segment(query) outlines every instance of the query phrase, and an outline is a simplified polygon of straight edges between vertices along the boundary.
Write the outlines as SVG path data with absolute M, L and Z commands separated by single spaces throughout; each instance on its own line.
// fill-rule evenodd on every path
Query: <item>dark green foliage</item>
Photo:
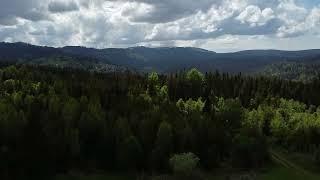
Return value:
M 317 166 L 320 166 L 320 152 L 319 148 L 317 149 L 316 150 L 314 154 L 314 161 Z
M 242 132 L 241 132 L 234 137 L 233 142 L 234 146 L 232 152 L 231 158 L 232 162 L 232 165 L 237 168 L 258 168 L 263 166 L 268 159 L 268 148 L 266 140 L 256 129 L 243 129 Z
M 168 167 L 168 163 L 167 163 L 171 153 L 173 152 L 173 146 L 174 148 L 173 139 L 173 134 L 171 125 L 164 121 L 160 124 L 155 143 L 155 145 L 154 149 L 152 153 L 152 164 L 154 168 L 159 170 L 164 169 Z
M 126 72 L 104 74 L 94 73 L 72 69 L 59 69 L 44 67 L 22 66 L 12 66 L 0 68 L 0 179 L 13 179 L 17 178 L 32 179 L 44 179 L 55 174 L 76 170 L 87 172 L 99 170 L 114 171 L 130 171 L 169 172 L 169 159 L 175 154 L 191 152 L 200 158 L 199 167 L 209 169 L 231 162 L 235 167 L 250 168 L 258 168 L 263 166 L 268 158 L 268 151 L 267 137 L 274 143 L 298 151 L 315 154 L 315 147 L 319 147 L 320 111 L 320 80 L 316 79 L 308 83 L 285 81 L 278 79 L 262 77 L 248 77 L 240 75 L 231 76 L 227 74 L 211 73 L 203 75 L 196 70 L 175 74 L 163 75 L 151 74 L 150 76 Z
M 117 152 L 118 154 L 118 158 L 117 160 L 119 164 L 119 167 L 124 169 L 125 170 L 138 170 L 142 167 L 143 163 L 142 164 L 143 157 L 143 153 L 142 148 L 136 137 L 132 136 L 128 138 L 122 143 L 121 142 L 120 150 L 119 148 Z

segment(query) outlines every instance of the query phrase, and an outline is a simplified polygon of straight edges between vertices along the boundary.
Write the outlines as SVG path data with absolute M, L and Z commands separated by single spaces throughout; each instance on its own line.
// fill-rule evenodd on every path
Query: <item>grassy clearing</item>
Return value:
M 259 180 L 287 180 L 285 179 L 292 180 L 319 180 L 320 178 L 320 174 L 315 171 L 314 172 L 315 168 L 312 161 L 313 160 L 308 157 L 286 152 L 280 149 L 275 150 L 277 151 L 271 152 L 271 154 L 275 162 L 273 166 L 265 173 L 260 175 L 258 179 Z
M 258 180 L 318 180 L 320 179 L 320 175 L 319 177 L 317 177 L 313 175 L 306 175 L 298 173 L 287 168 L 279 165 L 275 165 L 275 166 L 265 173 L 261 174 L 258 176 Z
M 279 148 L 276 150 L 283 156 L 284 156 L 291 161 L 303 167 L 307 170 L 314 172 L 320 172 L 320 168 L 314 163 L 313 156 L 309 154 L 299 153 L 287 153 L 289 152 L 283 149 Z

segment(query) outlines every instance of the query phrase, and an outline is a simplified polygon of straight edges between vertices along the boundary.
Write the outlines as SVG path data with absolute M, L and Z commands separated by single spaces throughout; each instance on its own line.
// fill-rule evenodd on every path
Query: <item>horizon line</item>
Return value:
M 26 42 L 19 41 L 15 42 L 12 42 L 0 41 L 0 43 L 13 44 L 24 44 L 33 46 L 42 47 L 54 48 L 59 49 L 69 47 L 77 47 L 89 49 L 103 50 L 110 49 L 123 49 L 138 48 L 140 47 L 152 49 L 169 48 L 189 48 L 198 49 L 210 52 L 221 54 L 232 53 L 236 53 L 250 51 L 275 51 L 294 52 L 305 51 L 320 50 L 320 46 L 319 48 L 303 49 L 290 50 L 288 49 L 276 49 L 268 48 L 262 49 L 264 48 L 256 49 L 247 49 L 230 51 L 222 52 L 217 52 L 214 50 L 210 50 L 205 48 L 190 46 L 146 46 L 140 45 L 124 47 L 111 47 L 101 48 L 93 47 L 78 45 L 55 46 L 33 44 Z

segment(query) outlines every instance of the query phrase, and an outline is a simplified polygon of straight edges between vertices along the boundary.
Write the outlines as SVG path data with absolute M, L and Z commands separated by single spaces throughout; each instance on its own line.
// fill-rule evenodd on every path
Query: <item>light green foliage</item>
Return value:
M 187 177 L 191 175 L 196 168 L 200 160 L 196 155 L 190 152 L 188 153 L 177 154 L 170 158 L 170 164 L 172 168 L 175 175 L 180 176 L 185 176 Z
M 306 111 L 306 105 L 297 101 L 291 100 L 293 99 L 289 100 L 286 100 L 282 98 L 281 97 L 280 102 L 279 109 L 282 109 L 290 113 L 297 112 L 302 112 Z
M 194 113 L 200 113 L 202 112 L 205 105 L 205 101 L 204 103 L 201 98 L 197 98 L 199 99 L 197 101 L 190 99 L 184 102 L 182 99 L 179 99 L 176 104 L 177 108 L 182 112 L 189 113 L 187 114 Z
M 263 123 L 263 118 L 261 113 L 257 110 L 254 109 L 250 111 L 248 110 L 245 111 L 245 117 L 243 122 L 243 126 L 250 128 L 256 128 L 260 130 L 261 131 Z
M 158 74 L 156 72 L 152 72 L 148 77 L 148 79 L 149 83 L 156 84 L 158 83 L 159 79 Z
M 162 86 L 159 92 L 159 95 L 157 96 L 159 96 L 161 101 L 168 101 L 169 100 L 168 91 L 168 86 L 164 85 L 165 86 Z
M 189 112 L 202 112 L 205 104 L 205 102 L 203 102 L 201 98 L 197 98 L 199 99 L 196 101 L 195 101 L 191 99 L 189 99 L 189 100 L 185 102 L 185 109 Z
M 157 97 L 153 99 L 159 102 L 167 102 L 169 100 L 168 91 L 168 86 L 166 85 L 161 86 L 159 82 L 159 78 L 157 73 L 155 71 L 148 76 L 148 89 L 147 93 L 150 97 L 150 103 L 152 100 L 151 97 Z
M 320 125 L 320 121 L 319 110 L 311 110 L 304 104 L 293 100 L 279 99 L 278 103 L 270 105 L 260 105 L 257 109 L 249 110 L 245 110 L 245 117 L 242 123 L 244 127 L 257 129 L 265 135 L 272 136 L 275 142 L 282 145 L 298 151 L 310 151 L 314 148 L 309 148 L 318 143 L 315 137 L 318 137 L 319 133 Z M 224 101 L 221 101 L 219 104 Z M 310 107 L 314 109 L 314 107 Z
M 183 99 L 180 98 L 177 102 L 176 105 L 178 109 L 182 112 L 186 111 L 185 110 L 185 104 L 183 100 Z
M 272 119 L 271 124 L 270 123 L 272 135 L 280 139 L 286 138 L 285 136 L 289 129 L 288 130 L 288 126 L 286 122 L 286 120 L 285 122 L 280 112 L 277 111 L 275 114 L 274 118 Z
M 242 124 L 244 127 L 257 129 L 260 133 L 264 133 L 265 135 L 269 135 L 270 131 L 270 123 L 274 117 L 274 111 L 271 107 L 267 106 L 259 106 L 258 109 L 248 110 L 245 111 L 245 116 L 243 121 Z
M 159 91 L 159 78 L 157 73 L 156 72 L 152 72 L 154 73 L 149 74 L 148 79 L 148 94 L 151 96 L 155 96 Z
M 203 74 L 199 71 L 196 69 L 192 69 L 186 73 L 186 79 L 188 83 L 190 90 L 190 98 L 196 98 L 200 97 L 204 89 L 203 86 L 205 78 Z
M 37 95 L 40 91 L 41 83 L 39 82 L 35 83 L 33 83 L 31 84 L 31 88 L 30 88 L 32 92 L 36 93 Z
M 204 80 L 204 76 L 201 72 L 194 68 L 190 70 L 187 73 L 187 80 L 193 83 L 197 82 L 202 83 Z

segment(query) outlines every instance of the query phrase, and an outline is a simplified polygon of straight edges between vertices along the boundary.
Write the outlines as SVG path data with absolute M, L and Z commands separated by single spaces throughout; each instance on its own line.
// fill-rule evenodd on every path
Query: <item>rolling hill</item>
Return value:
M 225 72 L 234 73 L 242 72 L 243 73 L 252 73 L 261 71 L 270 65 L 285 62 L 296 62 L 310 64 L 317 64 L 320 60 L 320 50 L 287 51 L 273 50 L 252 50 L 229 53 L 218 53 L 202 49 L 189 47 L 170 47 L 152 48 L 142 47 L 120 48 L 96 49 L 77 46 L 68 46 L 60 48 L 47 47 L 43 46 L 38 46 L 22 43 L 0 43 L 0 58 L 2 61 L 31 63 L 37 63 L 37 59 L 41 59 L 41 63 L 45 64 L 46 59 L 61 57 L 68 57 L 70 59 L 82 62 L 86 66 L 91 63 L 94 67 L 97 64 L 111 65 L 128 68 L 143 72 L 157 71 L 162 73 L 173 72 L 184 69 L 195 67 L 202 71 L 213 71 L 217 70 Z M 59 60 L 54 63 L 59 64 Z

